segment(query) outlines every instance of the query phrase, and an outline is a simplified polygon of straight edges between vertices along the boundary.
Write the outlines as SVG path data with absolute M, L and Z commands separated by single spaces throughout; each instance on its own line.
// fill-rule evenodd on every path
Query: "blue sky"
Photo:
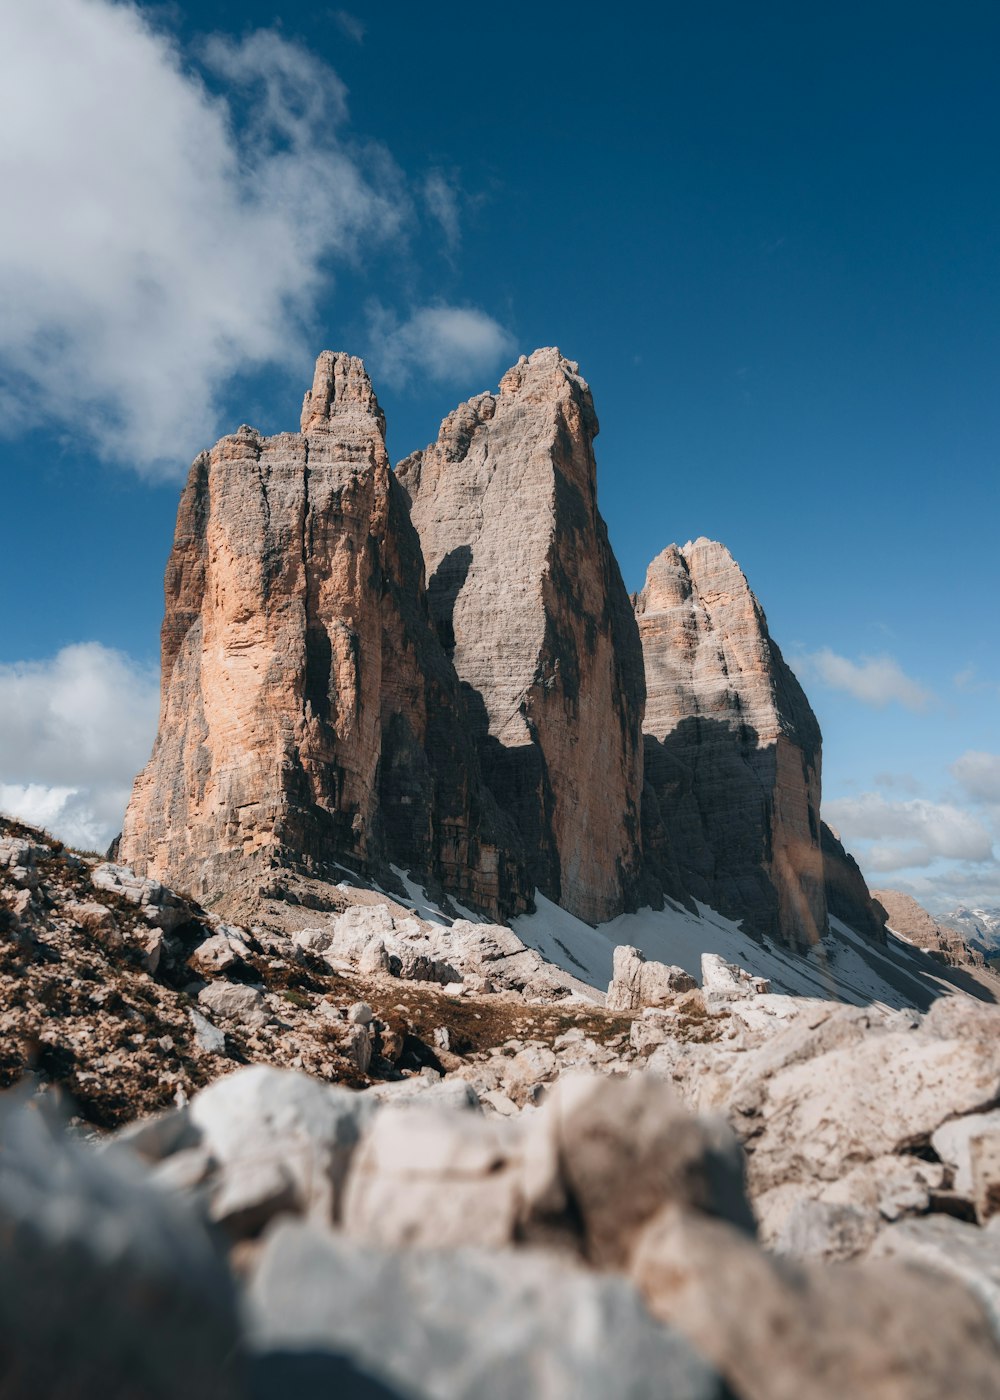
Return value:
M 0 800 L 80 839 L 105 840 L 151 742 L 162 577 L 180 482 L 194 452 L 245 420 L 265 430 L 294 427 L 315 354 L 327 346 L 365 355 L 387 414 L 394 459 L 434 438 L 440 418 L 461 399 L 490 386 L 517 354 L 551 343 L 579 362 L 596 395 L 600 501 L 630 589 L 660 548 L 704 534 L 724 540 L 742 564 L 821 719 L 826 807 L 874 883 L 911 889 L 935 907 L 1000 902 L 1000 675 L 997 616 L 1000 193 L 997 186 L 999 10 L 987 4 L 548 6 L 514 12 L 462 5 L 213 3 L 128 6 L 104 0 L 36 0 L 0 14 L 0 177 L 9 192 L 0 221 L 0 424 L 3 428 L 3 624 L 0 628 Z

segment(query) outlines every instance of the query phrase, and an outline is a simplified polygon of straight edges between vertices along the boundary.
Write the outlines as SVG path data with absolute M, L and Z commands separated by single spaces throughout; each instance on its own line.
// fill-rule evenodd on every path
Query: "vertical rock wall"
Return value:
M 437 442 L 403 462 L 396 472 L 409 497 L 426 564 L 431 612 L 475 713 L 484 774 L 500 805 L 516 818 L 539 889 L 578 916 L 596 924 L 634 905 L 641 873 L 641 726 L 644 698 L 642 662 L 634 618 L 596 501 L 596 470 L 592 444 L 598 430 L 591 394 L 577 367 L 554 349 L 541 349 L 508 370 L 496 395 L 484 394 L 460 406 L 444 422 Z

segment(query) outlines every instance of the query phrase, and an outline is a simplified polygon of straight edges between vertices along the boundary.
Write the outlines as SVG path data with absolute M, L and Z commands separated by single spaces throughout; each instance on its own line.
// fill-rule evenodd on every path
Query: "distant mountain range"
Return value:
M 991 955 L 1000 952 L 1000 907 L 978 908 L 970 908 L 961 905 L 953 911 L 940 916 L 940 922 L 955 929 L 963 935 L 967 942 L 980 945 L 980 950 Z

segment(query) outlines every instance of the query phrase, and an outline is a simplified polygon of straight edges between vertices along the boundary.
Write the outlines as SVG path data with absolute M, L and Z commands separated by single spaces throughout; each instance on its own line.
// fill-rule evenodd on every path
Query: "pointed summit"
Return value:
M 342 352 L 324 351 L 317 357 L 312 388 L 305 393 L 301 415 L 301 431 L 306 434 L 320 429 L 332 427 L 334 420 L 352 416 L 360 418 L 370 417 L 378 423 L 383 437 L 385 432 L 385 420 L 363 362 L 360 358 Z

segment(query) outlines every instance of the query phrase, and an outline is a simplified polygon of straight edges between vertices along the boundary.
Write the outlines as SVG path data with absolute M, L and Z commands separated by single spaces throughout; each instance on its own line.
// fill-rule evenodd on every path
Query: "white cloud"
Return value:
M 829 648 L 823 648 L 816 652 L 797 658 L 793 664 L 800 675 L 817 677 L 831 688 L 844 691 L 863 703 L 882 709 L 894 701 L 913 711 L 923 711 L 934 698 L 931 693 L 904 672 L 891 656 L 865 657 L 855 662 L 834 652 Z
M 349 255 L 398 229 L 408 204 L 398 173 L 383 150 L 354 147 L 344 134 L 346 90 L 329 67 L 272 31 L 257 31 L 240 42 L 211 39 L 202 56 L 226 83 L 227 97 L 213 96 L 168 38 L 154 31 L 136 6 L 106 0 L 34 0 L 0 5 L 0 177 L 5 191 L 0 272 L 0 402 L 9 432 L 55 420 L 74 432 L 85 431 L 105 454 L 160 472 L 177 470 L 215 432 L 220 388 L 238 369 L 310 357 L 301 333 L 332 255 Z
M 0 810 L 47 828 L 73 845 L 102 849 L 119 830 L 134 776 L 149 757 L 157 721 L 158 681 L 155 668 L 140 665 L 121 653 L 93 642 L 68 646 L 47 660 L 0 665 Z
M 375 370 L 390 384 L 401 386 L 408 382 L 415 370 L 438 382 L 477 380 L 495 370 L 504 357 L 514 354 L 515 343 L 510 333 L 489 315 L 475 308 L 443 305 L 419 307 L 403 322 L 380 305 L 372 304 L 369 314 L 371 351 L 370 358 Z
M 970 750 L 962 754 L 952 766 L 951 771 L 964 790 L 973 800 L 990 804 L 1000 804 L 1000 755 L 987 752 Z
M 460 242 L 461 234 L 459 208 L 459 194 L 456 184 L 440 169 L 430 171 L 424 181 L 422 191 L 425 203 L 431 215 L 442 229 L 448 248 L 454 250 Z
M 905 801 L 890 801 L 878 793 L 868 792 L 853 798 L 843 798 L 826 804 L 824 814 L 842 833 L 846 846 L 855 849 L 863 868 L 881 872 L 926 867 L 941 858 L 977 863 L 991 861 L 993 857 L 993 837 L 986 825 L 975 816 L 949 803 L 937 803 L 918 798 Z

